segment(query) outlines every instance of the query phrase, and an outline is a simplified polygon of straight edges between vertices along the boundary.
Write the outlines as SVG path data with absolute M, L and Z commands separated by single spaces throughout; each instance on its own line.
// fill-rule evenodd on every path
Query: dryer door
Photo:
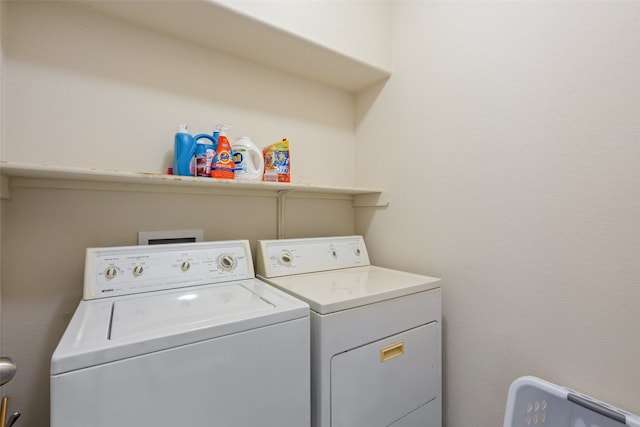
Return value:
M 331 362 L 331 427 L 376 426 L 387 426 L 416 409 L 437 397 L 439 388 L 438 379 L 438 330 L 436 321 L 334 356 Z

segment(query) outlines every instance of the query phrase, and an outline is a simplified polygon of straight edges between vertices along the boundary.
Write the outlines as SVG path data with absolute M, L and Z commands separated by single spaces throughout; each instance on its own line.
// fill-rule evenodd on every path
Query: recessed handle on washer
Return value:
M 394 358 L 400 356 L 404 354 L 404 340 L 396 343 L 389 345 L 380 349 L 380 362 L 385 362 Z

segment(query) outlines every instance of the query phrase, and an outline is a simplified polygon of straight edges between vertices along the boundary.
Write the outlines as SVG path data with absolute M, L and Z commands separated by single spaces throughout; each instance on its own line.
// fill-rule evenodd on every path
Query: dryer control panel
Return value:
M 370 265 L 368 254 L 362 236 L 346 236 L 342 237 L 312 238 L 302 239 L 266 240 L 258 241 L 256 270 L 258 274 L 267 278 L 284 276 L 365 266 Z
M 201 285 L 241 280 L 255 278 L 249 243 L 245 240 L 238 241 L 226 241 L 140 246 L 97 248 L 90 248 L 86 251 L 83 299 L 87 300 L 101 298 Z

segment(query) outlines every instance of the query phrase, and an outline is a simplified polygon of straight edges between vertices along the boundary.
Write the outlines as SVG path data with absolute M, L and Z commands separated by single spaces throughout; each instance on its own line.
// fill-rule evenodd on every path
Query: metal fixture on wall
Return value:
M 11 358 L 5 357 L 0 357 L 0 387 L 8 382 L 15 376 L 17 369 L 15 362 Z

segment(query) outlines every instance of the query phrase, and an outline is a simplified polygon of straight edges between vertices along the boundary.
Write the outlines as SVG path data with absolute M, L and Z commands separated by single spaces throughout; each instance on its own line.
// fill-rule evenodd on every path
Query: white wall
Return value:
M 292 145 L 292 175 L 296 182 L 333 185 L 351 185 L 353 181 L 353 96 L 338 90 L 242 61 L 194 45 L 156 34 L 79 9 L 55 2 L 8 2 L 6 99 L 7 109 L 5 114 L 6 160 L 133 171 L 165 172 L 171 161 L 174 134 L 177 123 L 188 122 L 195 133 L 210 132 L 217 123 L 229 123 L 234 126 L 229 133 L 231 140 L 248 134 L 260 148 L 287 137 Z M 319 157 L 326 158 L 326 162 L 315 161 Z
M 49 2 L 3 2 L 4 85 L 3 152 L 8 160 L 159 172 L 170 164 L 171 138 L 177 121 L 186 121 L 203 132 L 221 120 L 235 124 L 234 132 L 250 134 L 260 146 L 286 135 L 293 143 L 293 173 L 298 182 L 387 188 L 391 203 L 390 208 L 359 210 L 355 219 L 348 200 L 291 200 L 287 236 L 364 233 L 374 262 L 444 278 L 445 419 L 447 427 L 500 426 L 508 384 L 519 375 L 533 374 L 573 387 L 640 414 L 638 403 L 640 346 L 633 326 L 639 324 L 638 252 L 640 211 L 638 162 L 640 71 L 639 3 L 632 2 L 434 2 L 392 1 L 394 74 L 386 84 L 358 95 L 355 137 L 353 96 L 63 5 Z M 84 247 L 135 243 L 135 231 L 148 229 L 204 228 L 206 240 L 241 237 L 253 240 L 275 237 L 275 202 L 271 199 L 204 195 L 49 189 L 16 186 L 2 203 L 2 350 L 20 363 L 19 374 L 3 391 L 24 414 L 19 423 L 31 426 L 48 426 L 48 364 L 50 355 L 79 299 Z M 215 211 L 222 204 L 233 206 L 233 210 Z
M 390 0 L 342 1 L 309 0 L 216 0 L 225 6 L 312 41 L 325 47 L 386 70 L 391 67 L 390 46 Z
M 443 277 L 445 422 L 448 427 L 501 426 L 508 386 L 518 376 L 532 374 L 571 387 L 640 414 L 640 342 L 638 338 L 640 287 L 640 81 L 640 2 L 445 2 L 393 1 L 393 74 L 388 83 L 358 96 L 357 183 L 388 188 L 391 205 L 385 211 L 357 213 L 357 232 L 364 233 L 374 263 Z

